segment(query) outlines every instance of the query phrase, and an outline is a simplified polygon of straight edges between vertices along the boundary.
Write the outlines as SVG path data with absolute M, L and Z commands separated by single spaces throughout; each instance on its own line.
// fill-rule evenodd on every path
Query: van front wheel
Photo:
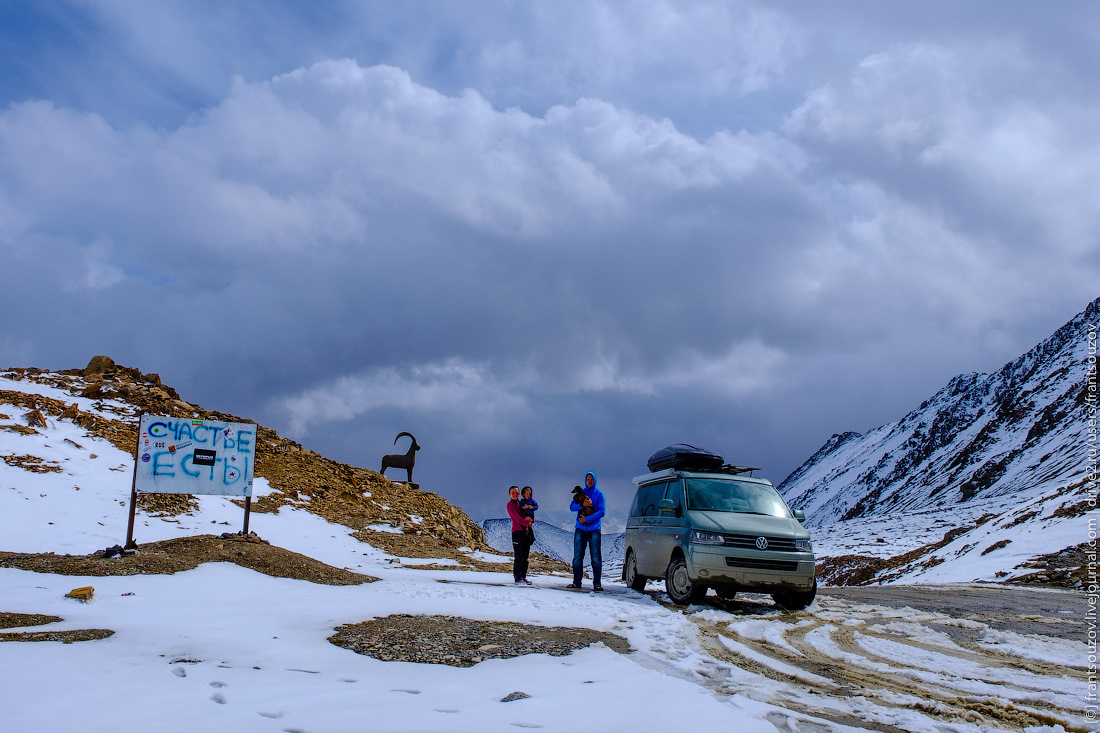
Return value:
M 703 585 L 691 582 L 689 578 L 686 563 L 683 557 L 677 555 L 672 560 L 667 569 L 665 579 L 666 592 L 671 600 L 678 605 L 687 605 L 701 601 L 706 594 L 707 588 Z
M 636 558 L 632 550 L 628 552 L 624 569 L 624 580 L 627 585 L 634 590 L 640 592 L 644 590 L 647 581 L 646 578 L 638 575 Z

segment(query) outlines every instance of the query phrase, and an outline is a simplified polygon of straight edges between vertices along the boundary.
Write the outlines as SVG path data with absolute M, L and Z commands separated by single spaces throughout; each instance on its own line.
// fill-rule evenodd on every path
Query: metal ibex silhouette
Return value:
M 396 445 L 398 439 L 403 436 L 408 436 L 412 441 L 408 451 L 404 454 L 392 454 L 383 456 L 380 473 L 384 474 L 388 468 L 407 469 L 408 483 L 412 484 L 412 471 L 415 463 L 416 451 L 421 449 L 412 433 L 402 432 L 396 436 L 394 443 Z

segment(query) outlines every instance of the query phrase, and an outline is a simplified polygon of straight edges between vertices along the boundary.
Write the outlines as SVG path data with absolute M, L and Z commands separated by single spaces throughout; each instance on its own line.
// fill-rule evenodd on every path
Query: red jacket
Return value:
M 519 506 L 518 500 L 509 500 L 507 506 L 507 510 L 512 522 L 512 531 L 526 531 L 531 525 L 529 519 L 523 516 Z

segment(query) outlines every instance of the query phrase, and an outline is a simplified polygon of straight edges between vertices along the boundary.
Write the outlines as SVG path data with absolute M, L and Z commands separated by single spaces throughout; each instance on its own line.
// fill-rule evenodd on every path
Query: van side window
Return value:
M 659 482 L 638 488 L 634 503 L 631 509 L 631 516 L 655 516 L 660 515 L 657 506 L 659 501 L 663 498 L 668 482 Z
M 665 498 L 670 499 L 674 502 L 675 516 L 682 516 L 682 496 L 681 483 L 678 479 L 670 482 Z

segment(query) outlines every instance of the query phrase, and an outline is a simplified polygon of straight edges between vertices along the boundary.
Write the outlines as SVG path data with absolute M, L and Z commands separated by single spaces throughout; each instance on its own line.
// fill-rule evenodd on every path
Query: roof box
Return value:
M 668 446 L 652 454 L 647 462 L 648 469 L 653 472 L 669 469 L 706 472 L 720 470 L 724 463 L 722 456 L 710 450 L 687 444 L 681 443 Z

